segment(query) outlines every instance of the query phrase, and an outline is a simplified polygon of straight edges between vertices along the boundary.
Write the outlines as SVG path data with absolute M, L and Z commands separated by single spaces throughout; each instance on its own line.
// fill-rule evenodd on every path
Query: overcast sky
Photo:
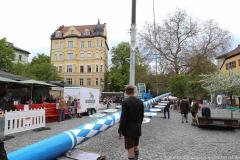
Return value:
M 0 20 L 0 38 L 4 37 L 15 45 L 32 53 L 30 59 L 38 53 L 45 53 L 49 56 L 50 48 L 50 35 L 61 25 L 81 25 L 96 24 L 99 17 L 101 23 L 107 23 L 108 41 L 110 48 L 122 41 L 129 41 L 130 37 L 129 33 L 131 18 L 131 0 L 6 0 L 2 0 L 0 10 L 1 19 Z M 161 22 L 166 16 L 177 8 L 185 9 L 189 15 L 200 20 L 214 19 L 219 23 L 221 27 L 231 32 L 233 36 L 233 44 L 232 48 L 235 48 L 237 44 L 240 44 L 240 27 L 239 12 L 240 0 L 155 0 L 155 6 L 156 22 Z M 141 31 L 146 21 L 147 22 L 153 22 L 153 0 L 137 0 L 137 31 Z

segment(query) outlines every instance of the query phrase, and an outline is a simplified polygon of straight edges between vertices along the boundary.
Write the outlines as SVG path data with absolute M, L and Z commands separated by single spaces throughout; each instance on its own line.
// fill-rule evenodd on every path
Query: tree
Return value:
M 123 90 L 125 85 L 129 84 L 129 70 L 130 62 L 129 64 L 130 50 L 130 46 L 128 42 L 122 42 L 117 45 L 117 46 L 112 48 L 111 50 L 112 58 L 112 64 L 110 70 L 107 74 L 107 80 L 108 86 L 110 91 L 119 91 Z M 135 65 L 136 75 L 136 83 L 141 82 L 143 83 L 148 81 L 147 76 L 147 66 L 142 63 L 140 58 L 140 54 L 137 50 L 136 52 L 136 67 Z
M 33 76 L 32 78 L 39 80 L 48 81 L 61 80 L 61 79 L 57 71 L 56 67 L 51 64 L 50 61 L 50 57 L 44 54 L 38 54 L 36 57 L 35 56 L 29 66 L 29 71 Z
M 240 83 L 239 78 L 240 80 L 240 74 L 237 72 L 231 72 L 227 73 L 216 73 L 207 75 L 203 75 L 203 80 L 202 78 L 203 83 L 202 85 L 209 93 L 214 94 L 225 94 L 231 97 L 231 105 L 232 103 L 232 96 L 235 94 L 240 94 Z
M 141 44 L 143 50 L 145 54 L 149 55 L 155 54 L 159 54 L 162 62 L 163 61 L 168 72 L 173 72 L 177 74 L 188 72 L 191 61 L 196 55 L 201 55 L 206 58 L 210 60 L 216 55 L 225 51 L 229 45 L 231 38 L 229 32 L 224 30 L 220 28 L 218 24 L 212 20 L 200 23 L 188 16 L 186 12 L 182 10 L 178 9 L 172 14 L 170 14 L 168 18 L 164 20 L 163 24 L 157 24 L 154 28 L 154 24 L 147 24 L 144 29 L 140 34 Z M 203 59 L 196 59 L 196 64 L 200 67 L 201 62 L 197 62 Z
M 186 75 L 184 75 L 180 74 L 182 75 L 174 75 L 170 78 L 169 85 L 169 89 L 174 96 L 181 97 L 186 96 L 188 93 L 189 88 L 188 81 L 189 81 Z
M 10 43 L 7 42 L 5 38 L 4 38 L 0 40 L 0 70 L 7 71 L 7 72 L 11 70 L 12 69 L 13 61 L 15 57 L 14 51 L 13 48 Z

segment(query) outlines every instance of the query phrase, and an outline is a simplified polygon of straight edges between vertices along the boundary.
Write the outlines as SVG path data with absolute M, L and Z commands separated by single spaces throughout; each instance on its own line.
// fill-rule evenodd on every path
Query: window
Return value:
M 103 72 L 103 65 L 100 65 L 100 72 Z
M 67 72 L 72 72 L 72 65 L 67 65 Z
M 96 72 L 99 72 L 99 68 L 97 64 L 96 67 Z
M 72 85 L 72 78 L 66 78 L 66 80 L 67 84 Z
M 90 73 L 91 73 L 91 65 L 87 65 L 87 72 Z
M 238 61 L 238 65 L 240 66 L 240 58 Z
M 68 41 L 68 48 L 73 48 L 73 41 Z
M 86 31 L 82 34 L 85 36 L 91 35 L 90 34 L 90 32 L 88 31 Z
M 57 61 L 57 54 L 54 54 L 54 61 Z
M 80 66 L 80 73 L 84 73 L 84 66 Z
M 234 68 L 236 68 L 236 61 L 231 61 L 233 62 L 226 63 L 226 70 L 230 70 Z
M 101 40 L 101 47 L 103 47 L 103 40 Z
M 63 59 L 63 54 L 61 52 L 59 55 L 59 60 L 62 61 Z
M 80 53 L 80 59 L 84 59 L 84 53 Z
M 99 44 L 99 40 L 96 41 L 96 46 L 99 47 L 100 45 Z
M 100 58 L 99 57 L 99 53 L 97 51 L 96 53 L 96 59 Z
M 18 55 L 18 60 L 21 61 L 22 61 L 22 55 Z
M 92 46 L 91 41 L 88 41 L 88 48 L 91 48 Z
M 104 53 L 102 51 L 101 55 L 101 59 L 104 59 Z
M 92 53 L 89 52 L 88 54 L 88 58 L 91 59 L 92 57 Z
M 73 53 L 68 53 L 67 56 L 67 60 L 73 60 Z
M 58 41 L 55 41 L 55 49 L 58 49 Z
M 80 86 L 83 86 L 84 84 L 84 80 L 82 79 L 80 79 Z
M 96 86 L 98 86 L 99 85 L 98 78 L 96 78 Z
M 90 86 L 91 86 L 91 78 L 88 78 L 87 81 L 87 85 Z
M 58 68 L 58 72 L 61 73 L 62 71 L 62 66 L 59 66 Z
M 63 41 L 60 41 L 60 49 L 63 49 Z
M 81 48 L 84 48 L 84 41 L 81 41 Z
M 57 38 L 61 38 L 62 36 L 62 35 L 61 31 L 57 31 L 55 34 L 56 39 Z

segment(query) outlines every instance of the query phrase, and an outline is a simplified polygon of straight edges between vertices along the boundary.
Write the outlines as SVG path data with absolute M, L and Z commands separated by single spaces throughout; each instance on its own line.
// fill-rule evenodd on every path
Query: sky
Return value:
M 44 53 L 50 56 L 50 35 L 61 25 L 69 26 L 70 25 L 85 25 L 96 24 L 99 18 L 101 23 L 106 23 L 107 27 L 108 41 L 110 49 L 123 41 L 130 41 L 130 36 L 129 32 L 131 23 L 131 0 L 1 0 L 0 7 L 0 23 L 0 38 L 6 37 L 9 42 L 15 43 L 14 45 L 23 49 L 31 52 L 30 60 L 39 53 Z M 155 0 L 155 12 L 156 22 L 159 23 L 166 18 L 168 14 L 173 12 L 178 8 L 186 10 L 189 15 L 201 21 L 212 19 L 219 23 L 220 27 L 231 32 L 233 40 L 231 49 L 235 48 L 240 42 L 240 29 L 239 12 L 240 0 Z M 141 31 L 146 22 L 151 24 L 153 21 L 153 0 L 137 0 L 137 23 L 137 32 Z

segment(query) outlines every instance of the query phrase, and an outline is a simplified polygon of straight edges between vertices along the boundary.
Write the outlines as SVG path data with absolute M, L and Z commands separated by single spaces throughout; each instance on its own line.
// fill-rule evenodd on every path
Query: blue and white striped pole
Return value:
M 103 118 L 98 119 L 94 122 L 83 125 L 80 126 L 74 129 L 69 130 L 54 136 L 33 144 L 20 149 L 9 153 L 8 155 L 8 159 L 11 160 L 51 160 L 61 156 L 65 153 L 70 150 L 75 146 L 85 141 L 94 136 L 107 129 L 115 124 L 119 122 L 120 118 L 121 112 L 117 112 L 117 113 L 112 114 Z M 151 103 L 156 101 L 161 98 L 163 98 L 170 95 L 170 93 L 167 93 L 144 102 L 144 106 L 146 107 L 150 105 Z

